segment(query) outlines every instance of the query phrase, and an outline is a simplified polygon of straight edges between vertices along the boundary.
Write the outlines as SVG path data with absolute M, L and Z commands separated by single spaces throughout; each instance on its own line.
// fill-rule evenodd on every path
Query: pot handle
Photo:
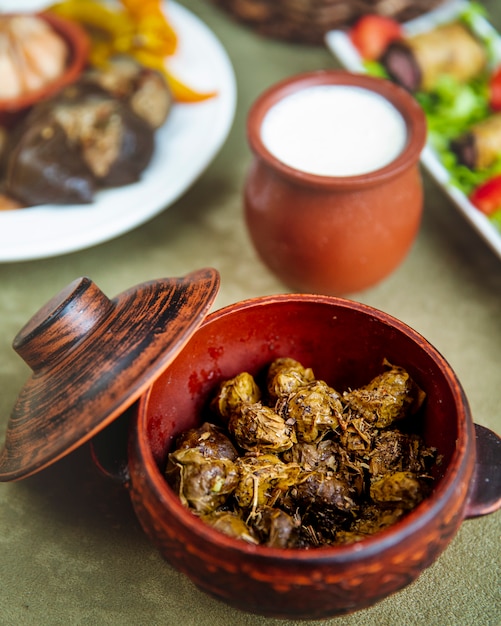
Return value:
M 492 513 L 501 508 L 501 437 L 489 429 L 478 424 L 474 424 L 476 437 L 476 461 L 466 506 L 465 519 L 477 517 Z
M 103 474 L 114 481 L 122 484 L 127 488 L 130 482 L 130 476 L 128 466 L 128 440 L 129 426 L 132 416 L 136 409 L 136 405 L 132 404 L 123 414 L 95 436 L 93 438 L 90 443 L 91 455 L 94 463 Z

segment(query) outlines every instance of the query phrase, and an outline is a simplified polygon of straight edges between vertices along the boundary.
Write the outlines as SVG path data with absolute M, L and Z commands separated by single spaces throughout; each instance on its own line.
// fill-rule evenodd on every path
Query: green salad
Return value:
M 491 37 L 478 35 L 478 31 L 474 28 L 475 20 L 486 15 L 485 7 L 472 1 L 458 17 L 480 37 L 486 48 L 491 68 L 466 84 L 461 83 L 451 76 L 445 75 L 440 78 L 432 92 L 419 91 L 414 95 L 426 114 L 428 130 L 428 142 L 450 175 L 450 183 L 459 189 L 468 197 L 481 184 L 501 174 L 501 157 L 489 167 L 481 170 L 473 170 L 458 162 L 455 154 L 450 147 L 450 141 L 464 134 L 474 124 L 488 117 L 492 112 L 489 105 L 489 83 L 493 68 L 499 61 L 495 56 L 495 45 Z M 369 74 L 381 77 L 388 77 L 383 65 L 375 61 L 364 61 L 364 67 Z M 501 209 L 487 217 L 501 233 Z

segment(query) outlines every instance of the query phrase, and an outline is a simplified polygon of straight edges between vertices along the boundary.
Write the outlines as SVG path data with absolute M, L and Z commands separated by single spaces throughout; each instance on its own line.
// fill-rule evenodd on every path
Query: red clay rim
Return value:
M 328 189 L 348 189 L 354 187 L 375 185 L 396 176 L 418 162 L 422 150 L 426 140 L 426 119 L 423 111 L 411 95 L 402 88 L 388 80 L 341 70 L 320 70 L 296 75 L 275 84 L 261 94 L 250 108 L 247 120 L 247 139 L 254 154 L 261 158 L 274 169 L 286 177 L 305 184 Z M 260 129 L 265 115 L 272 106 L 284 98 L 306 88 L 321 85 L 346 85 L 360 87 L 376 92 L 391 102 L 404 118 L 408 131 L 408 140 L 402 152 L 389 164 L 379 169 L 359 175 L 334 177 L 315 175 L 297 170 L 286 165 L 269 152 L 261 140 Z

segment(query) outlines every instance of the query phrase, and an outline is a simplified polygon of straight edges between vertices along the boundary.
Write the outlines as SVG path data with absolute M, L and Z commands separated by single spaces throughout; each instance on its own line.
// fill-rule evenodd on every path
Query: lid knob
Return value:
M 94 327 L 109 313 L 113 304 L 88 277 L 82 277 L 70 283 L 42 307 L 17 334 L 13 342 L 13 348 L 31 368 L 35 372 L 39 371 L 50 362 L 51 366 L 63 356 L 81 340 L 89 335 Z

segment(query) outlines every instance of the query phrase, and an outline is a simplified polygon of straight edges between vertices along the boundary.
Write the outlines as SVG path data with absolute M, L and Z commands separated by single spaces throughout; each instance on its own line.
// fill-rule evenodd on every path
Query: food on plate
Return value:
M 189 86 L 173 73 L 168 66 L 168 59 L 177 51 L 178 37 L 163 9 L 164 2 L 160 0 L 118 0 L 104 3 L 98 0 L 64 0 L 50 6 L 48 11 L 62 17 L 76 21 L 87 30 L 91 40 L 90 59 L 91 65 L 101 69 L 105 68 L 111 58 L 121 55 L 130 56 L 143 65 L 161 73 L 167 82 L 176 101 L 186 103 L 203 101 L 215 97 L 215 92 L 201 92 Z
M 462 22 L 454 22 L 441 25 L 430 31 L 413 36 L 390 42 L 383 52 L 379 59 L 390 77 L 399 84 L 412 92 L 420 90 L 427 91 L 433 90 L 443 75 L 448 75 L 461 83 L 466 82 L 482 73 L 486 67 L 487 61 L 487 55 L 485 47 L 467 27 Z
M 365 59 L 375 60 L 380 58 L 390 43 L 403 37 L 403 30 L 401 25 L 392 18 L 376 14 L 369 14 L 362 17 L 358 20 L 350 31 L 350 37 L 352 42 Z
M 470 196 L 470 200 L 475 207 L 485 214 L 489 216 L 494 214 L 501 209 L 501 174 L 488 180 L 484 183 L 480 185 L 474 190 Z
M 8 196 L 0 192 L 0 211 L 8 211 L 22 208 L 24 206 L 19 201 L 15 200 Z
M 150 161 L 154 147 L 154 131 L 164 124 L 175 102 L 198 102 L 216 95 L 196 91 L 171 74 L 166 64 L 178 47 L 178 37 L 164 12 L 161 0 L 112 0 L 104 3 L 93 0 L 64 0 L 51 6 L 40 16 L 31 14 L 0 16 L 0 100 L 17 96 L 22 90 L 38 89 L 45 81 L 55 80 L 65 67 L 69 53 L 65 42 L 50 26 L 49 15 L 77 22 L 86 30 L 90 43 L 87 69 L 77 81 L 27 109 L 7 127 L 0 129 L 0 189 L 2 210 L 45 204 L 75 204 L 91 202 L 97 190 L 108 187 L 125 185 L 137 180 Z
M 493 208 L 493 196 L 488 190 L 489 210 L 482 209 L 486 182 L 501 175 L 501 61 L 498 35 L 485 19 L 485 7 L 475 2 L 469 2 L 451 22 L 437 25 L 430 30 L 391 41 L 377 59 L 364 56 L 362 47 L 357 48 L 369 73 L 394 80 L 412 92 L 426 114 L 428 130 L 428 141 L 450 176 L 450 183 L 471 200 L 473 205 L 487 215 L 492 225 L 501 231 L 501 201 Z M 368 33 L 366 39 L 384 40 L 384 33 Z M 374 21 L 370 26 L 377 31 L 378 23 Z
M 473 125 L 464 133 L 451 141 L 451 148 L 457 158 L 458 162 L 473 170 L 490 168 L 499 158 L 501 154 L 501 113 L 497 113 Z
M 45 20 L 35 15 L 26 14 L 0 15 L 0 102 L 18 99 L 37 91 L 58 79 L 65 71 L 69 51 L 66 42 Z
M 219 384 L 202 417 L 202 425 L 181 433 L 168 456 L 164 476 L 184 505 L 204 522 L 223 533 L 250 543 L 282 548 L 311 548 L 359 541 L 395 523 L 421 502 L 432 489 L 432 467 L 440 461 L 435 450 L 426 446 L 419 434 L 419 414 L 426 395 L 403 368 L 384 362 L 384 371 L 362 387 L 338 392 L 324 381 L 316 379 L 312 369 L 289 357 L 276 359 L 254 377 L 245 371 Z
M 7 156 L 8 150 L 8 132 L 6 128 L 0 126 L 0 164 L 4 163 Z
M 67 87 L 52 98 L 36 105 L 27 116 L 12 132 L 5 169 L 5 190 L 7 195 L 27 206 L 46 203 L 57 204 L 74 204 L 91 202 L 96 191 L 101 188 L 128 184 L 137 181 L 150 160 L 154 150 L 154 131 L 167 118 L 173 98 L 162 76 L 130 59 L 119 59 L 110 65 L 102 75 L 95 68 L 85 72 L 77 82 Z
M 125 102 L 137 115 L 143 119 L 154 129 L 158 128 L 166 121 L 174 101 L 173 95 L 160 73 L 140 64 L 132 58 L 124 55 L 120 55 L 109 60 L 105 67 L 101 69 L 91 68 L 83 75 L 83 84 L 96 84 L 114 97 Z
M 92 44 L 90 58 L 92 65 L 103 66 L 109 58 L 121 53 L 133 53 L 139 50 L 144 50 L 163 58 L 174 53 L 178 43 L 177 35 L 162 9 L 162 2 L 158 0 L 123 0 L 102 2 L 98 0 L 64 0 L 48 6 L 48 11 L 78 22 L 88 30 L 91 37 Z
M 501 66 L 499 66 L 492 74 L 489 79 L 488 86 L 488 94 L 489 106 L 492 111 L 501 111 Z

